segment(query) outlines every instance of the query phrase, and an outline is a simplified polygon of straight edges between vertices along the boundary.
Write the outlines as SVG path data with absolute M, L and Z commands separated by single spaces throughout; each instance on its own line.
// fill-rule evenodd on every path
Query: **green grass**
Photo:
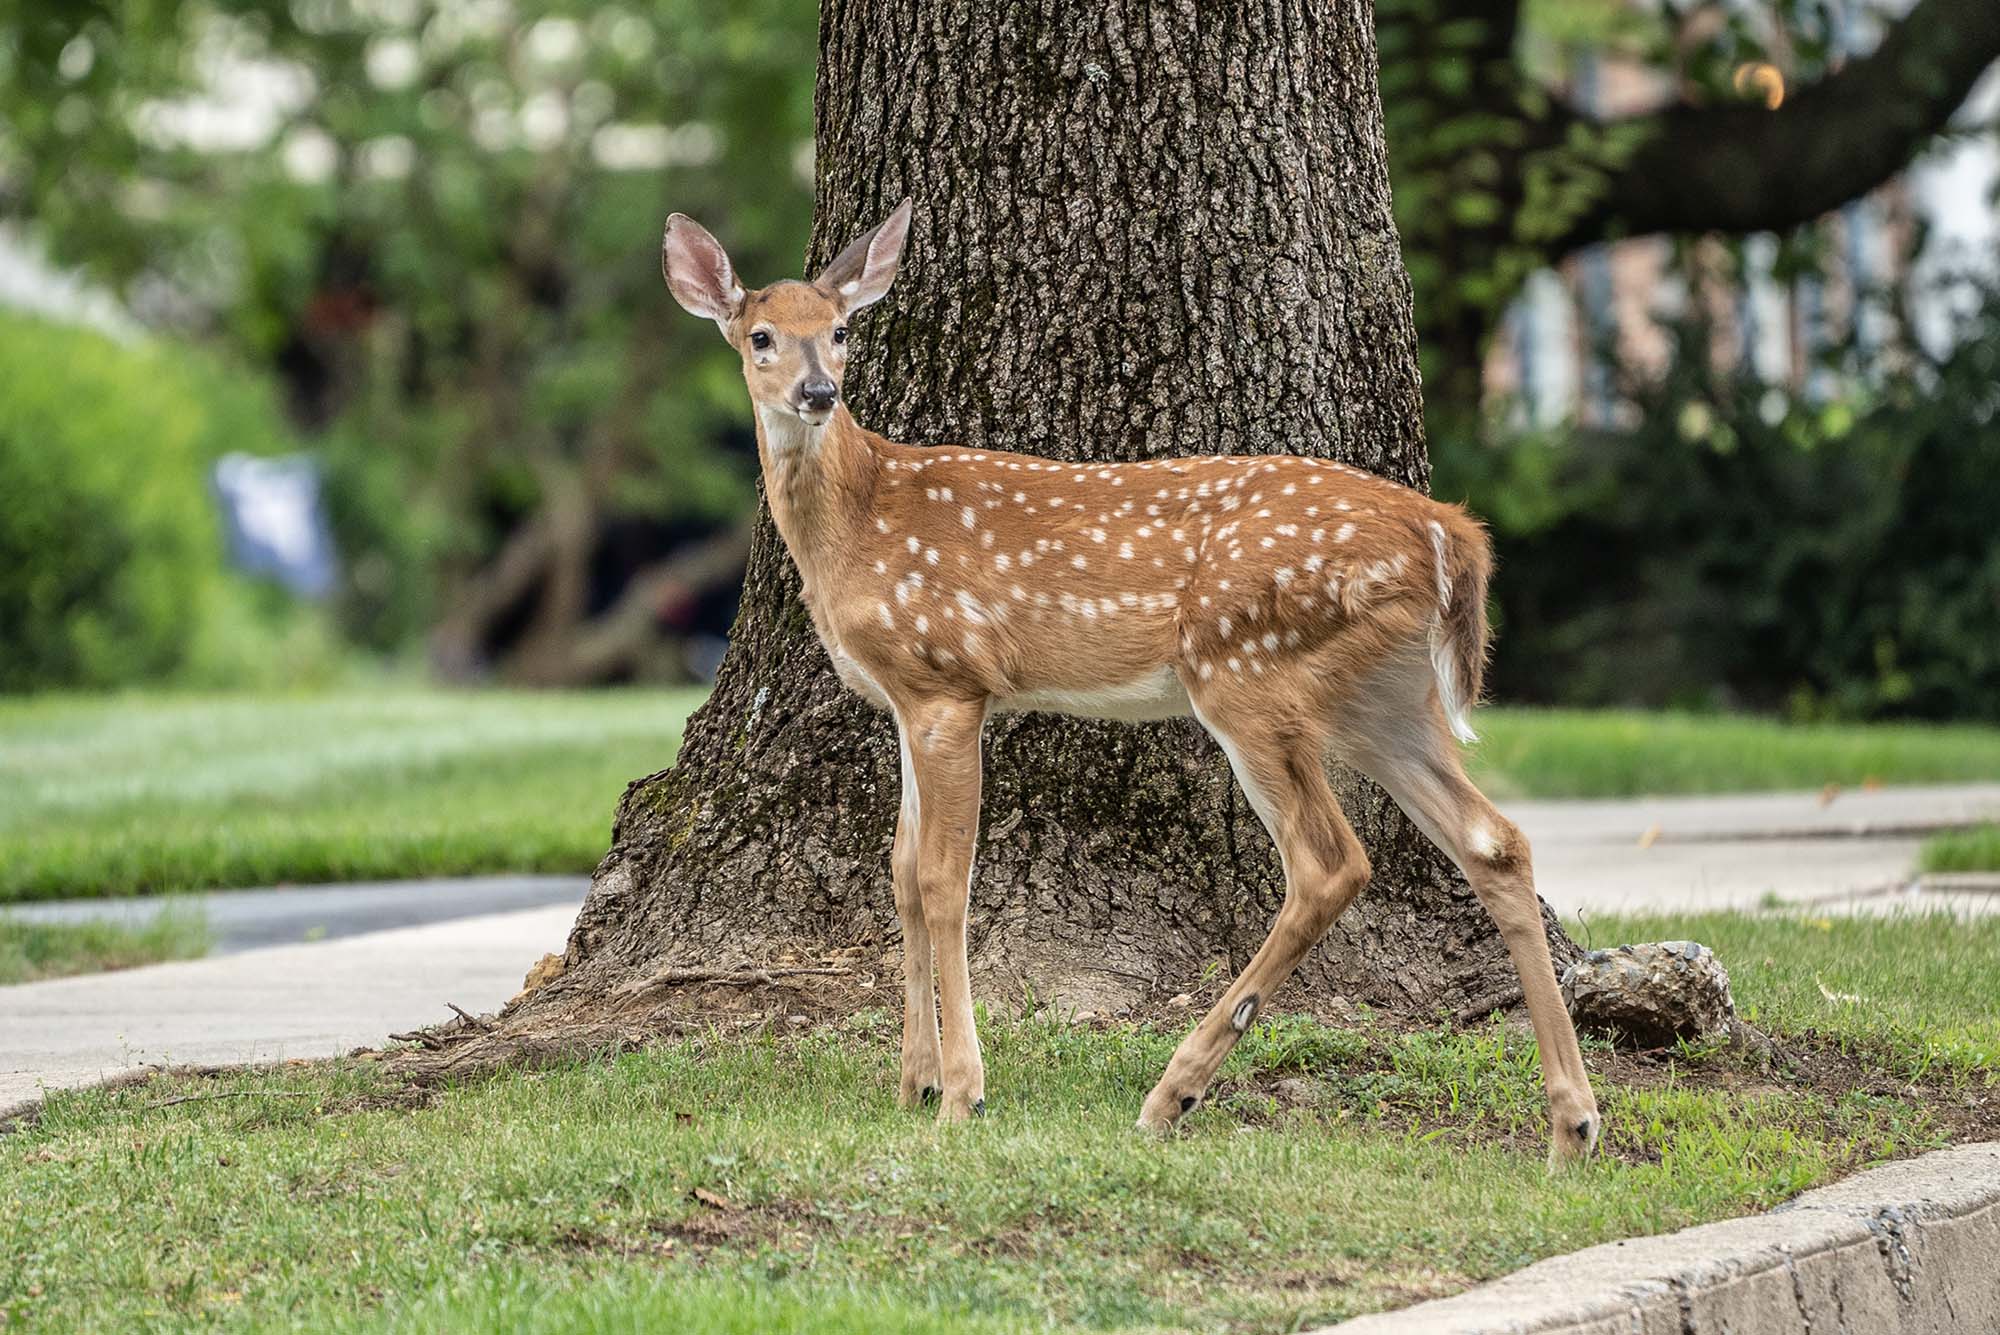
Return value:
M 139 925 L 108 922 L 50 924 L 25 922 L 0 910 L 0 986 L 200 956 L 208 952 L 212 940 L 205 918 L 198 909 L 170 904 Z
M 0 901 L 229 886 L 495 871 L 587 871 L 603 855 L 617 798 L 629 781 L 669 765 L 698 692 L 551 694 L 388 690 L 293 697 L 131 696 L 0 701 Z
M 314 695 L 222 697 L 141 694 L 0 700 L 0 901 L 332 880 L 510 871 L 588 871 L 606 850 L 614 805 L 627 782 L 669 765 L 699 692 L 515 693 L 396 688 Z M 1790 726 L 1768 721 L 1704 716 L 1491 709 L 1479 716 L 1487 740 L 1470 755 L 1475 772 L 1497 797 L 1553 797 L 1817 787 L 1827 782 L 1936 782 L 2000 777 L 2000 729 L 1903 726 Z
M 1923 871 L 1941 873 L 2000 871 L 2000 825 L 1987 825 L 1971 829 L 1934 835 L 1924 845 L 1919 857 Z
M 1740 1011 L 1773 1034 L 1851 1064 L 1820 1075 L 1763 1074 L 1715 1051 L 1690 1051 L 1662 1066 L 1587 1049 L 1606 1122 L 1605 1156 L 1579 1172 L 1545 1174 L 1542 1090 L 1531 1038 L 1499 1022 L 1457 1032 L 1330 1027 L 1282 1014 L 1255 1025 L 1180 1138 L 1162 1144 L 1131 1132 L 1133 1114 L 1179 1036 L 1178 1031 L 987 1018 L 988 1117 L 951 1129 L 894 1107 L 896 1017 L 880 1011 L 794 1037 L 708 1035 L 605 1061 L 580 1061 L 429 1091 L 407 1089 L 373 1063 L 341 1062 L 52 1094 L 39 1121 L 0 1139 L 0 1319 L 48 1330 L 240 1329 L 795 1332 L 1102 1330 L 1285 1331 L 1451 1292 L 1553 1253 L 1760 1209 L 1873 1162 L 1943 1144 L 1955 1114 L 1996 1087 L 2000 1002 L 1990 984 L 2000 921 L 1708 914 L 1593 920 L 1595 943 L 1694 936 L 1716 947 L 1730 967 Z
M 1566 923 L 1573 937 L 1600 947 L 1629 942 L 1692 939 L 1713 947 L 1729 972 L 1740 1016 L 1779 1037 L 1811 1036 L 1868 1057 L 1900 1076 L 1993 1084 L 2000 1066 L 2000 917 L 1956 918 L 1948 914 L 1828 915 L 1714 913 L 1590 917 L 1587 927 Z
M 1484 739 L 1470 754 L 1475 776 L 1495 798 L 1609 797 L 1819 788 L 1831 782 L 1854 787 L 1873 781 L 1891 785 L 2000 780 L 2000 729 L 1969 725 L 1865 724 L 1791 724 L 1759 718 L 1624 711 L 1575 711 L 1496 708 L 1481 711 L 1475 722 Z
M 708 1037 L 618 1058 L 502 1075 L 410 1103 L 370 1065 L 343 1063 L 53 1095 L 39 1124 L 0 1140 L 0 1307 L 43 1329 L 160 1329 L 205 1323 L 242 1329 L 421 1330 L 1288 1330 L 1454 1290 L 1555 1252 L 1761 1208 L 1874 1160 L 1939 1144 L 1942 1133 L 1918 1105 L 1845 1090 L 1703 1088 L 1668 1071 L 1648 1083 L 1602 1083 L 1610 1155 L 1585 1170 L 1549 1177 L 1543 1163 L 1542 1099 L 1531 1039 L 1498 1024 L 1459 1034 L 1342 1031 L 1283 1016 L 1255 1028 L 1184 1135 L 1165 1144 L 1136 1136 L 1131 1119 L 1179 1035 L 1146 1028 L 1088 1029 L 1045 1019 L 987 1022 L 989 1116 L 951 1129 L 894 1108 L 894 1019 L 874 1013 L 793 1039 Z M 1276 1098 L 1278 1076 L 1305 1079 L 1305 1095 Z

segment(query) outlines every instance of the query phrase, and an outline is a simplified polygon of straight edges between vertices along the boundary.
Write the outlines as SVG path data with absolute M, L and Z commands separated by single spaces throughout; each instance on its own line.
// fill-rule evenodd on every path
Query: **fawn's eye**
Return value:
M 772 345 L 772 337 L 767 331 L 757 330 L 750 335 L 751 346 L 756 350 L 768 350 Z
M 832 341 L 836 344 L 844 344 L 847 340 L 848 334 L 848 330 L 846 326 L 836 326 L 832 332 Z

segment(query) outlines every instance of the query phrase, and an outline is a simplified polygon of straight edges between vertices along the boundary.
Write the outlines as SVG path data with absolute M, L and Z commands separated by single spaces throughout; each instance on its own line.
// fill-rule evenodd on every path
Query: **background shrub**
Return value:
M 1675 368 L 1662 382 L 1634 391 L 1641 417 L 1633 430 L 1518 439 L 1497 447 L 1444 443 L 1438 452 L 1437 494 L 1465 498 L 1493 525 L 1502 573 L 1493 584 L 1499 630 L 1492 690 L 1511 702 L 1781 709 L 1796 717 L 2000 719 L 2000 301 L 1988 301 L 1977 328 L 1942 361 L 1915 366 L 1857 399 L 1815 403 L 1788 399 L 1744 377 L 1716 376 L 1700 329 L 1680 329 Z
M 0 692 L 54 687 L 95 688 L 192 675 L 216 685 L 271 659 L 272 645 L 298 638 L 298 613 L 288 602 L 227 575 L 207 475 L 210 464 L 229 449 L 268 454 L 295 447 L 262 387 L 187 353 L 155 344 L 124 345 L 99 334 L 15 315 L 0 316 L 0 453 Z

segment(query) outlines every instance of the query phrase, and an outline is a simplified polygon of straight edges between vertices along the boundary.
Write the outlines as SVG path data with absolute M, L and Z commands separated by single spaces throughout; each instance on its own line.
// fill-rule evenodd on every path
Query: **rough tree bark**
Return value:
M 1137 459 L 1192 452 L 1296 452 L 1340 459 L 1420 487 L 1427 481 L 1409 287 L 1390 214 L 1370 9 L 1363 3 L 1050 0 L 1010 6 L 975 0 L 826 0 L 821 27 L 816 216 L 807 273 L 910 194 L 917 207 L 900 279 L 887 300 L 859 321 L 848 389 L 859 420 L 903 440 L 1015 448 L 1071 459 Z M 808 625 L 795 572 L 766 514 L 753 542 L 742 613 L 712 698 L 691 723 L 677 767 L 631 786 L 557 978 L 516 1003 L 509 1017 L 541 1029 L 639 1015 L 647 982 L 845 948 L 893 955 L 897 937 L 888 870 L 899 766 L 890 721 L 842 691 Z M 1235 971 L 1265 935 L 1283 887 L 1270 844 L 1211 742 L 1190 722 L 1133 727 L 1016 715 L 989 728 L 982 833 L 972 899 L 974 978 L 997 1001 L 1034 997 L 1098 1011 L 1196 985 L 1211 961 Z M 1308 961 L 1279 1004 L 1346 998 L 1405 1013 L 1483 1013 L 1518 996 L 1502 943 L 1457 874 L 1378 791 L 1348 778 L 1342 796 L 1377 870 L 1374 885 Z M 1549 918 L 1560 960 L 1573 949 Z

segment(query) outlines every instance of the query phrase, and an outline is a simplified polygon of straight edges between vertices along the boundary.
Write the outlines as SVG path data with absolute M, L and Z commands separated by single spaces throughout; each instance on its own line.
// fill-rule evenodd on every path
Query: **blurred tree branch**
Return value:
M 1889 24 L 1875 51 L 1785 95 L 1775 110 L 1755 100 L 1703 105 L 1684 102 L 1652 115 L 1594 124 L 1636 131 L 1636 148 L 1621 169 L 1611 172 L 1603 199 L 1549 244 L 1552 257 L 1608 237 L 1663 232 L 1679 233 L 1779 231 L 1812 221 L 1895 177 L 1947 125 L 1984 71 L 2000 56 L 2000 5 L 1991 0 L 1920 0 L 1905 16 Z M 1580 115 L 1566 109 L 1552 112 L 1543 138 L 1565 137 Z
M 1377 27 L 1397 216 L 1416 293 L 1431 408 L 1466 415 L 1479 407 L 1483 350 L 1506 305 L 1529 274 L 1597 241 L 1649 234 L 1782 232 L 1806 225 L 1892 179 L 1945 128 L 1981 74 L 2000 54 L 2000 7 L 1991 0 L 1920 0 L 1905 16 L 1887 21 L 1873 52 L 1850 58 L 1829 35 L 1850 19 L 1827 0 L 1778 0 L 1752 7 L 1599 4 L 1568 0 L 1491 4 L 1476 0 L 1378 0 Z M 1626 93 L 1664 76 L 1677 90 L 1669 105 L 1628 114 L 1578 107 L 1578 83 L 1598 84 L 1620 69 L 1632 75 Z M 1792 85 L 1773 108 L 1767 83 L 1736 84 L 1753 67 Z

